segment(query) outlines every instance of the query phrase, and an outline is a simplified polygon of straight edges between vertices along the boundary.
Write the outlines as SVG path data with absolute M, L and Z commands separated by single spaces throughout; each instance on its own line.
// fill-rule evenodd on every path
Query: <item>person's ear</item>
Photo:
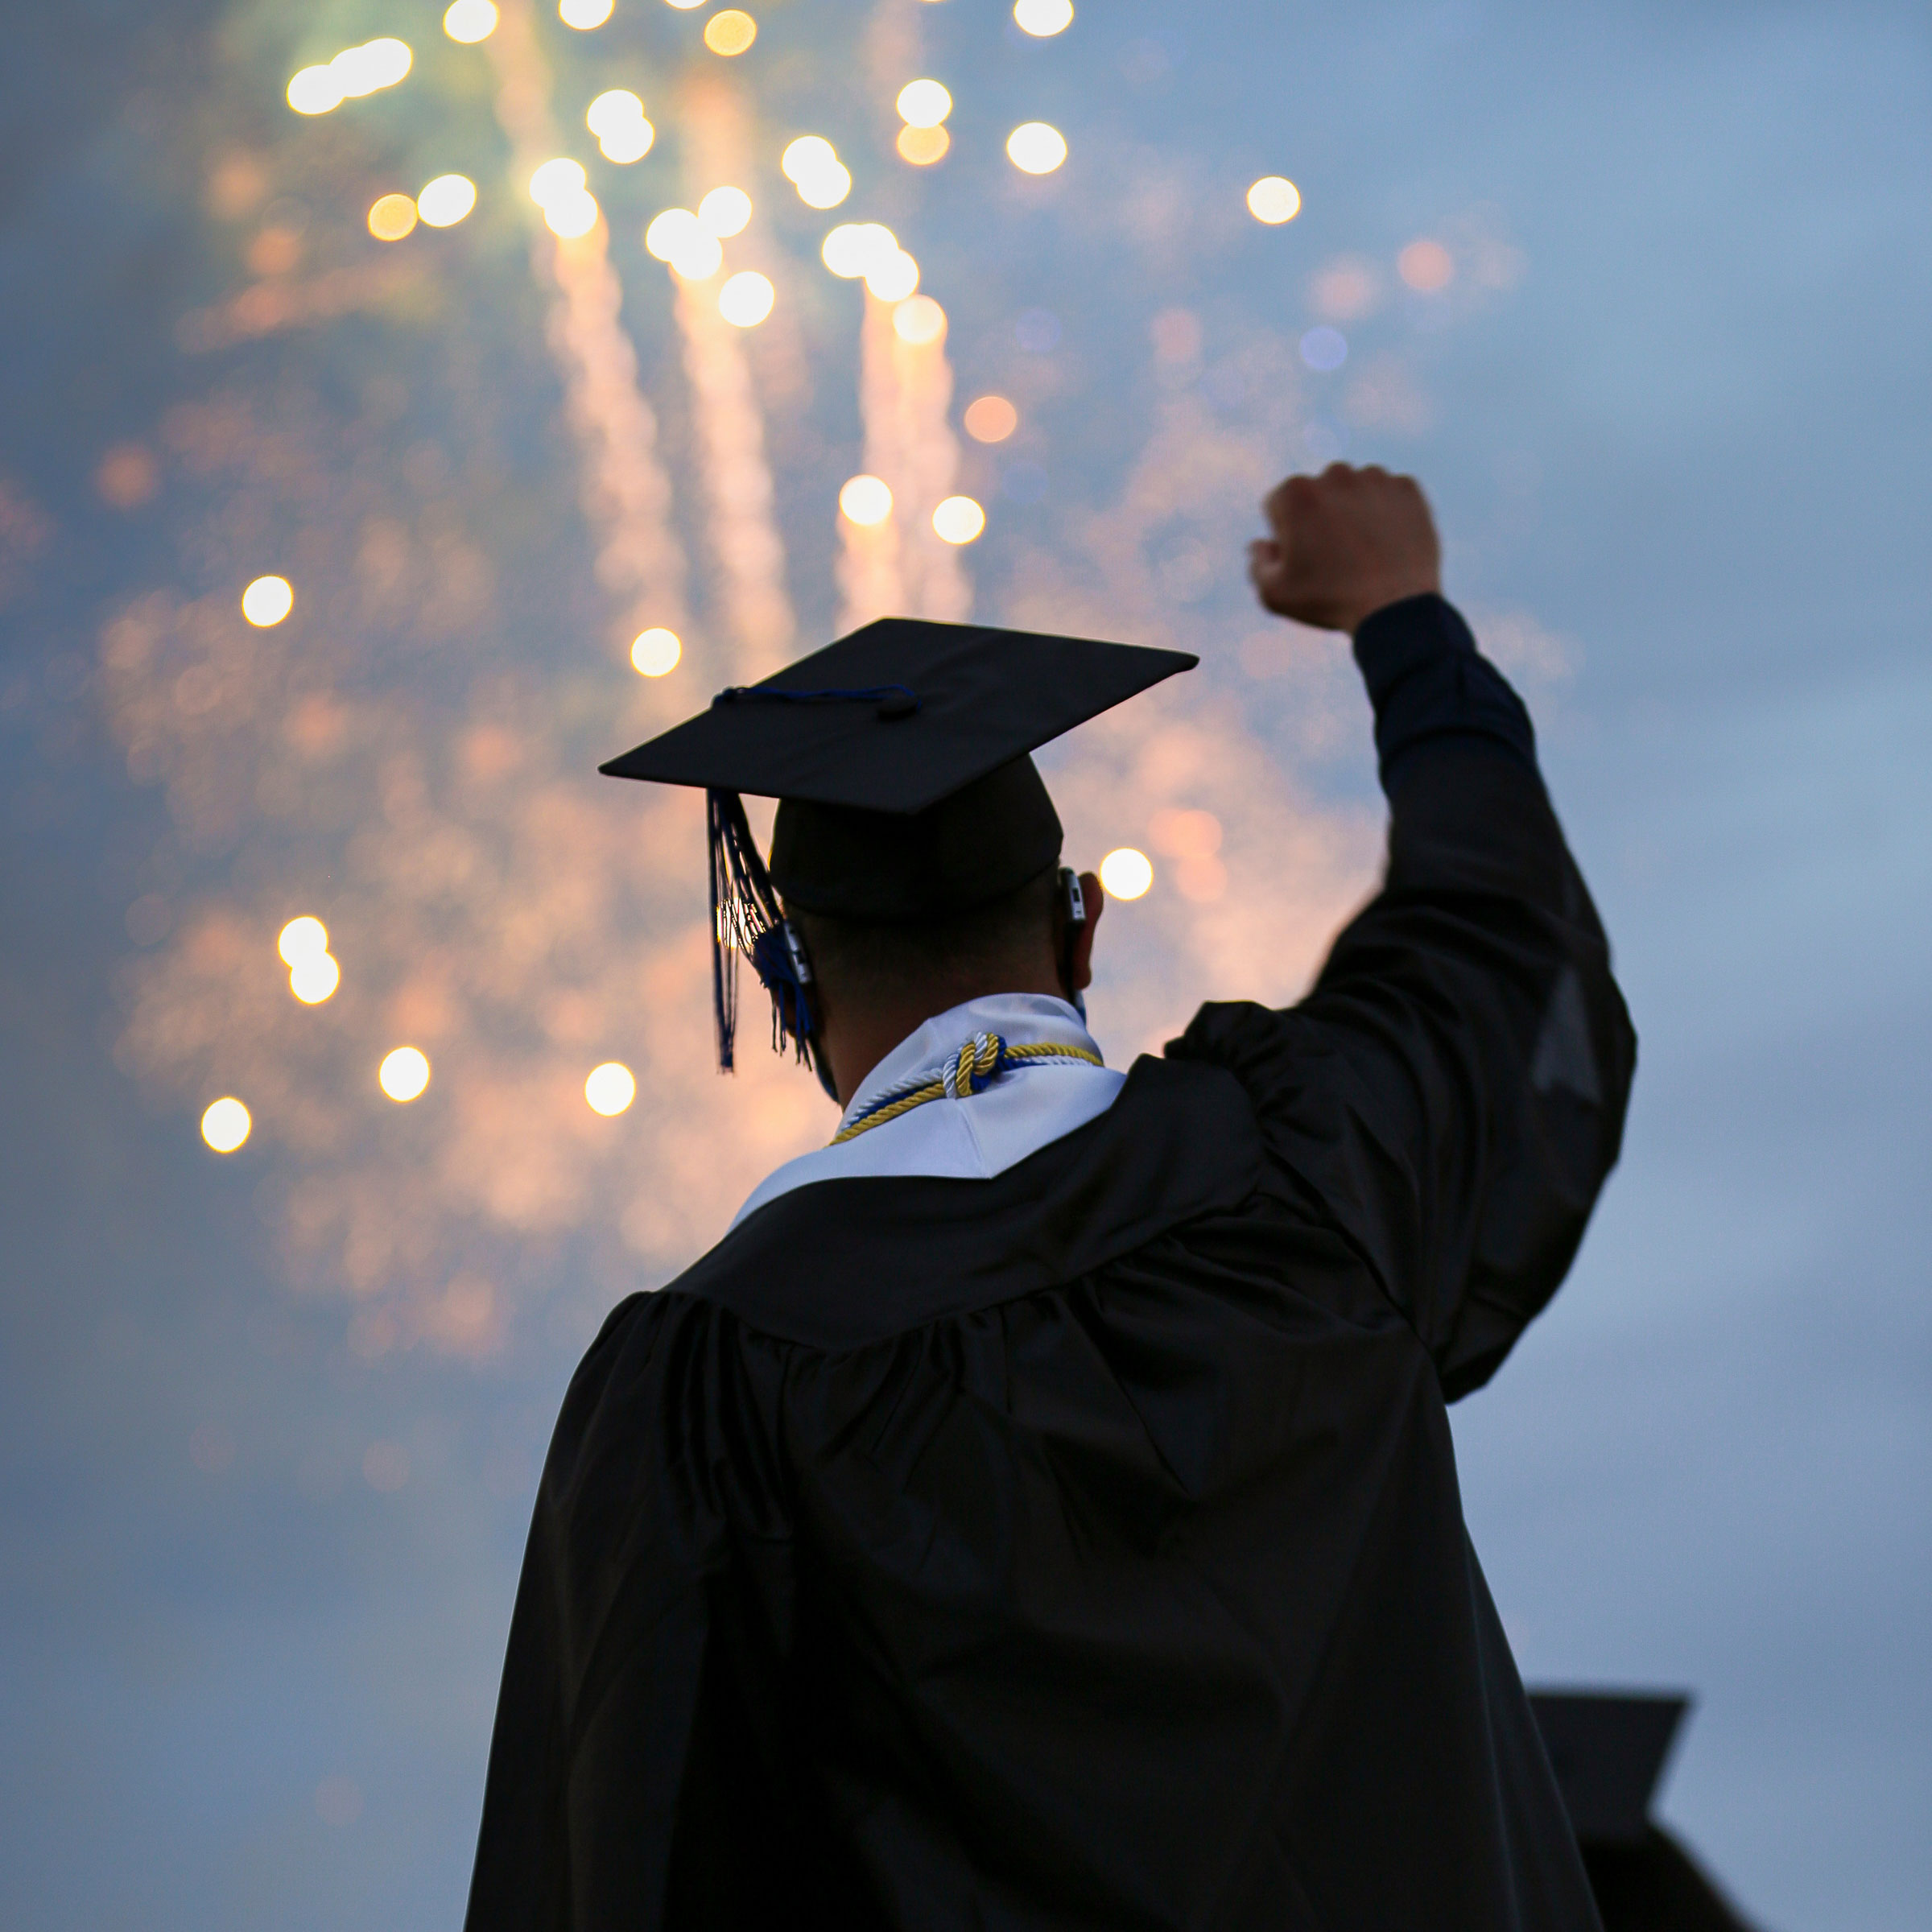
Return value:
M 1092 959 L 1096 930 L 1104 907 L 1105 894 L 1098 875 L 1090 872 L 1080 874 L 1080 884 L 1084 902 L 1085 919 L 1074 933 L 1067 956 L 1071 991 L 1083 992 L 1092 982 Z

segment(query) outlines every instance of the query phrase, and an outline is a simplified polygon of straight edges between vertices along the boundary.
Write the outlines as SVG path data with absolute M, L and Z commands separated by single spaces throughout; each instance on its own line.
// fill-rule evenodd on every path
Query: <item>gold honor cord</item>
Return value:
M 1080 1047 L 1046 1043 L 1009 1045 L 997 1034 L 980 1033 L 965 1042 L 940 1075 L 888 1092 L 835 1135 L 830 1145 L 838 1145 L 930 1102 L 944 1098 L 963 1098 L 983 1090 L 1005 1072 L 1054 1059 L 1084 1062 L 1098 1067 L 1105 1064 L 1097 1053 Z

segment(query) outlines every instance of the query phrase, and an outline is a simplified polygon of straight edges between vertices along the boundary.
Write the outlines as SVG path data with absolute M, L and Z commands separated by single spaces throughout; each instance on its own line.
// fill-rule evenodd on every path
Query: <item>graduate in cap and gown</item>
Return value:
M 1107 1067 L 1083 1018 L 1103 894 L 1070 869 L 1031 749 L 1195 663 L 1185 654 L 888 618 L 828 646 L 604 767 L 708 792 L 720 1047 L 732 1054 L 741 957 L 770 995 L 777 1038 L 807 1059 L 840 1109 L 830 1142 L 766 1178 L 717 1245 L 668 1286 L 616 1307 L 570 1385 L 542 1480 L 508 1644 L 468 1920 L 469 1932 L 643 1932 L 654 1928 L 1197 1928 L 1585 1932 L 1598 1922 L 1562 1799 L 1463 1520 L 1447 1405 L 1484 1385 L 1563 1280 L 1618 1148 L 1635 1047 L 1600 925 L 1546 795 L 1526 711 L 1440 592 L 1434 526 L 1412 481 L 1340 466 L 1278 489 L 1252 568 L 1269 609 L 1353 636 L 1391 814 L 1386 876 L 1297 1005 L 1204 1005 L 1161 1056 Z M 756 850 L 739 797 L 779 799 L 770 859 Z

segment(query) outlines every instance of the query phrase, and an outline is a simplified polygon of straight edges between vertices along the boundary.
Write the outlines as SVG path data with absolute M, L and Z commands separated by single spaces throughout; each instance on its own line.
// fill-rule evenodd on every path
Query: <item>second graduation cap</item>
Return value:
M 968 911 L 1009 893 L 1058 861 L 1062 828 L 1030 752 L 1198 660 L 1192 654 L 1071 638 L 901 618 L 881 618 L 755 684 L 720 691 L 707 710 L 599 768 L 606 775 L 701 787 L 708 791 L 720 1059 L 729 1066 L 735 1004 L 728 951 L 747 952 L 776 1001 L 778 1030 L 804 1041 L 810 1030 L 795 946 L 783 929 L 778 898 L 812 913 L 885 925 Z M 769 869 L 753 844 L 739 798 L 744 792 L 779 799 Z

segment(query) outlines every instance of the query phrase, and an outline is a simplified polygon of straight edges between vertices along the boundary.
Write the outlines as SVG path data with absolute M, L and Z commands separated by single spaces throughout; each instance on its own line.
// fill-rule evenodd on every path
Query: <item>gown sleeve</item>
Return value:
M 575 1376 L 559 1417 L 539 1492 L 508 1643 L 466 1924 L 467 1932 L 572 1932 L 582 1928 L 707 1922 L 719 1908 L 776 1908 L 778 1901 L 717 1896 L 762 1883 L 763 1860 L 743 1856 L 777 1796 L 765 1772 L 774 1761 L 771 1606 L 784 1590 L 753 1587 L 743 1550 L 748 1538 L 758 1550 L 749 1568 L 782 1569 L 788 1551 L 754 1371 L 717 1311 L 667 1294 L 634 1298 L 617 1309 Z
M 1635 1037 L 1611 971 L 1607 940 L 1539 778 L 1528 714 L 1450 605 L 1431 596 L 1393 605 L 1363 625 L 1355 646 L 1376 711 L 1381 777 L 1392 811 L 1384 888 L 1342 932 L 1309 996 L 1286 1012 L 1243 1003 L 1206 1005 L 1169 1054 L 1226 1064 L 1246 1087 L 1272 1156 L 1363 1258 L 1430 1352 L 1450 1400 L 1483 1385 L 1562 1282 L 1617 1151 L 1635 1059 Z

